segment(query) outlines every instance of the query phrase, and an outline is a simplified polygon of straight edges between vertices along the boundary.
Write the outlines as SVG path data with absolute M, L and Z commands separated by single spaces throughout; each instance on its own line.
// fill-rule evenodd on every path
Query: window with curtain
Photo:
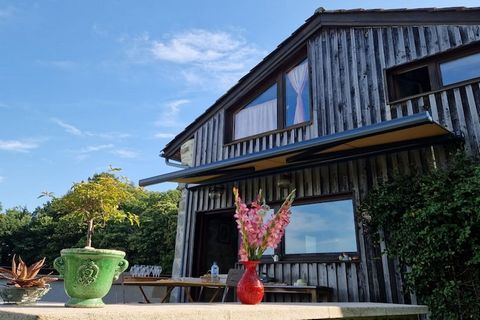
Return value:
M 280 70 L 268 80 L 275 83 L 259 94 L 251 97 L 247 96 L 244 101 L 251 101 L 241 106 L 236 106 L 227 111 L 226 115 L 229 125 L 226 127 L 225 138 L 226 143 L 272 131 L 286 129 L 290 127 L 308 123 L 311 119 L 311 107 L 309 69 L 308 60 L 303 56 L 299 56 L 284 68 Z
M 309 87 L 308 64 L 307 60 L 305 60 L 286 73 L 286 96 L 285 115 L 286 127 L 302 123 L 310 120 L 310 114 L 309 110 L 310 102 Z
M 277 129 L 277 85 L 274 84 L 234 115 L 234 140 Z

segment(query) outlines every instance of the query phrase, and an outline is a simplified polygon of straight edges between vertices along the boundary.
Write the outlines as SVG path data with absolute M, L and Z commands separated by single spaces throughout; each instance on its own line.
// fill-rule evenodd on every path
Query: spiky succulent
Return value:
M 16 257 L 14 254 L 12 261 L 12 265 L 11 270 L 6 269 L 0 267 L 0 279 L 8 279 L 7 285 L 12 285 L 19 288 L 39 287 L 42 288 L 46 286 L 50 282 L 58 280 L 57 278 L 49 277 L 47 276 L 37 277 L 38 274 L 45 262 L 45 257 L 37 262 L 28 267 L 23 260 L 19 256 L 18 266 L 16 261 Z

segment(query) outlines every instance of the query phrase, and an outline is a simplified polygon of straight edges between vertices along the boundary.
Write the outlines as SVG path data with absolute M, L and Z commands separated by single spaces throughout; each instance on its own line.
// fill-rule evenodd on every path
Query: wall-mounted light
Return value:
M 222 185 L 217 185 L 219 186 L 214 186 L 209 188 L 209 190 L 208 195 L 211 200 L 213 200 L 217 199 L 221 197 L 225 190 L 225 187 Z
M 277 186 L 282 189 L 283 188 L 288 188 L 291 186 L 292 182 L 292 178 L 291 174 L 282 174 L 279 178 L 277 182 Z

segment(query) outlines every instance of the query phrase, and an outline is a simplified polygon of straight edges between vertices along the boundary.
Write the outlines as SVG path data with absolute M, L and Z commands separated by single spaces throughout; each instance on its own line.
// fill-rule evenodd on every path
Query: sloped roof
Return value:
M 258 77 L 268 76 L 268 71 L 275 67 L 271 65 L 282 56 L 297 49 L 313 34 L 323 26 L 379 26 L 445 24 L 480 24 L 480 7 L 417 8 L 413 9 L 402 8 L 396 9 L 356 9 L 326 10 L 320 6 L 302 25 L 283 41 L 276 48 L 254 67 L 233 86 L 181 132 L 170 141 L 163 149 L 161 156 L 172 157 L 183 141 L 187 139 L 212 115 L 220 109 L 234 97 L 245 93 L 247 85 Z

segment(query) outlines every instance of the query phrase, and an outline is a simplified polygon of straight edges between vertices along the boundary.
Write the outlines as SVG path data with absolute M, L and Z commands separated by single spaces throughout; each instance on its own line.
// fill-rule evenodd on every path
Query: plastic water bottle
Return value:
M 213 281 L 215 281 L 219 279 L 219 268 L 216 262 L 214 261 L 211 267 L 211 277 Z

